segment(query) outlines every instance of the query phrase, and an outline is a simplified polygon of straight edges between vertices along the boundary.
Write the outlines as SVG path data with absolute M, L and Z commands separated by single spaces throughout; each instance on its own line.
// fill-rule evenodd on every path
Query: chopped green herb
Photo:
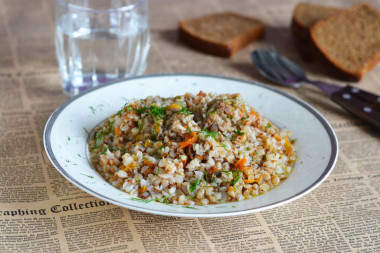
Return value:
M 232 184 L 233 186 L 239 181 L 240 177 L 240 172 L 239 170 L 235 170 L 233 173 L 234 180 L 233 178 Z
M 269 127 L 273 126 L 269 123 L 268 122 L 267 128 L 271 128 Z
M 189 112 L 187 107 L 182 107 L 182 109 L 176 112 L 179 113 L 183 114 L 187 116 L 193 113 L 190 111 Z
M 197 208 L 190 206 L 183 206 L 183 208 L 192 209 L 198 210 L 197 209 Z
M 249 151 L 249 147 L 246 147 L 245 150 L 248 151 Z
M 131 196 L 130 200 L 146 203 L 149 203 L 153 201 L 153 199 L 148 199 L 150 200 L 146 199 L 144 199 L 132 197 Z
M 218 134 L 218 132 L 214 132 L 206 129 L 207 128 L 203 128 L 201 132 L 201 134 L 203 134 L 206 138 L 211 137 L 215 139 L 216 140 L 217 140 Z
M 72 161 L 66 159 L 66 162 L 69 163 Z
M 232 116 L 229 115 L 225 116 L 229 119 L 232 119 Z
M 168 197 L 164 196 L 163 197 L 163 201 L 161 202 L 167 205 L 169 205 L 170 204 L 168 200 Z
M 70 136 L 69 137 L 68 135 L 67 140 L 70 141 Z
M 100 147 L 99 146 L 102 140 L 104 133 L 101 129 L 100 131 L 96 132 L 95 131 L 94 137 L 96 141 L 96 147 Z
M 139 119 L 138 118 L 137 123 L 139 131 L 140 133 L 142 129 L 142 127 L 141 120 Z
M 209 176 L 208 172 L 204 171 L 203 174 L 204 178 L 206 182 L 210 182 L 211 180 L 210 176 Z
M 89 106 L 89 107 L 93 114 L 95 114 L 96 109 L 92 106 Z
M 233 133 L 238 134 L 236 135 L 242 136 L 246 133 L 244 132 L 243 132 L 239 129 L 235 129 L 237 130 L 233 130 Z
M 190 186 L 190 190 L 189 188 L 190 193 L 193 193 L 198 186 L 202 183 L 202 178 L 198 178 L 192 182 Z
M 147 109 L 146 107 L 141 107 L 143 108 L 135 109 L 134 109 L 137 113 L 141 114 L 145 112 Z
M 90 178 L 94 178 L 94 176 L 87 175 L 82 173 L 79 173 Z
M 77 157 L 81 157 L 81 155 L 80 154 L 76 154 L 79 156 Z
M 192 132 L 191 128 L 188 126 L 186 126 L 186 129 L 189 134 L 193 133 Z
M 119 110 L 115 115 L 116 116 L 120 115 L 123 111 L 123 109 Z
M 102 148 L 101 154 L 106 154 L 108 149 L 106 148 L 108 147 L 104 146 Z
M 217 147 L 221 147 L 225 149 L 226 151 L 227 149 L 227 144 L 225 143 L 221 143 L 221 145 Z
M 161 119 L 165 113 L 166 109 L 165 107 L 161 107 L 153 106 L 153 105 L 149 107 L 149 113 L 156 119 Z
M 240 178 L 240 176 L 239 176 L 235 178 L 234 179 L 232 183 L 233 186 L 237 183 Z
M 88 130 L 84 127 L 83 126 L 83 130 L 88 134 L 89 134 Z
M 231 173 L 232 173 L 232 171 L 221 171 L 224 173 L 228 173 L 226 174 Z
M 110 121 L 109 124 L 109 132 L 110 134 L 113 130 L 114 125 L 114 121 Z

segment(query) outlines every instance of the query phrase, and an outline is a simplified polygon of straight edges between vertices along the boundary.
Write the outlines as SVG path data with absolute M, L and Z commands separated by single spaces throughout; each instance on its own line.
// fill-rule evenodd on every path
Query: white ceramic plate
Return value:
M 58 171 L 71 182 L 78 187 L 92 195 L 119 206 L 135 210 L 154 214 L 187 217 L 215 217 L 245 214 L 280 206 L 301 197 L 317 187 L 331 172 L 336 162 L 338 154 L 338 145 L 336 136 L 331 126 L 321 114 L 309 105 L 297 98 L 260 84 L 246 81 L 223 77 L 189 74 L 164 74 L 158 75 L 144 76 L 125 80 L 98 87 L 86 93 L 72 98 L 59 107 L 50 117 L 46 125 L 44 133 L 44 145 L 49 158 Z M 281 128 L 286 128 L 293 133 L 292 137 L 297 139 L 296 148 L 298 157 L 291 175 L 281 184 L 269 192 L 252 199 L 238 202 L 213 205 L 187 207 L 178 205 L 170 205 L 154 202 L 147 202 L 134 198 L 110 185 L 92 168 L 88 160 L 86 146 L 89 132 L 102 121 L 122 108 L 127 100 L 133 98 L 144 98 L 150 95 L 159 95 L 165 97 L 179 95 L 189 92 L 197 93 L 201 90 L 205 92 L 222 93 L 239 93 L 255 108 L 276 125 Z

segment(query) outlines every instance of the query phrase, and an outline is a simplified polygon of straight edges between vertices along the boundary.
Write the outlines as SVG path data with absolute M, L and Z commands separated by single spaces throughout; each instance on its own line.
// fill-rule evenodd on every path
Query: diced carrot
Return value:
M 120 124 L 115 130 L 115 135 L 119 135 L 120 133 Z
M 217 171 L 218 171 L 217 167 L 215 166 L 211 168 L 207 171 L 211 174 L 212 174 Z
M 236 162 L 235 167 L 239 169 L 241 168 L 239 167 L 243 167 L 247 161 L 248 160 L 244 157 L 242 158 Z
M 183 148 L 191 146 L 192 144 L 197 142 L 198 136 L 197 138 L 197 133 L 193 132 L 191 134 L 187 136 L 185 141 L 179 143 L 180 148 Z
M 286 135 L 285 140 L 284 146 L 285 148 L 285 154 L 289 156 L 289 155 L 293 155 L 293 149 L 290 142 L 288 137 Z
M 150 166 L 155 165 L 153 163 L 147 160 L 145 160 L 144 163 L 144 165 Z
M 147 189 L 147 187 L 145 186 L 143 186 L 137 190 L 141 193 L 142 193 L 146 191 Z
M 183 166 L 184 168 L 186 166 L 187 162 L 187 158 L 186 156 L 184 160 L 182 160 Z
M 154 129 L 156 133 L 159 133 L 160 129 L 161 130 L 160 126 L 156 121 L 153 125 L 153 129 Z
M 203 160 L 203 156 L 199 155 L 194 156 L 199 160 L 202 161 Z
M 146 176 L 149 174 L 151 174 L 153 170 L 153 167 L 149 167 L 143 174 Z
M 238 140 L 240 141 L 244 141 L 245 137 L 245 134 L 242 135 L 237 137 Z
M 262 179 L 262 175 L 260 175 L 259 178 L 255 179 L 247 180 L 249 179 L 246 179 L 242 180 L 246 183 L 251 183 L 249 184 L 255 183 L 260 184 L 260 183 Z

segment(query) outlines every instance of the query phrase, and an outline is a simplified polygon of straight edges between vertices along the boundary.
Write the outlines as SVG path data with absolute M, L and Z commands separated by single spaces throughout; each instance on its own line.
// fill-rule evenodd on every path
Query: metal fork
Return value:
M 323 82 L 308 79 L 304 71 L 296 64 L 278 53 L 274 47 L 252 51 L 251 56 L 252 60 L 259 72 L 264 76 L 275 83 L 288 87 L 298 88 L 305 83 L 310 84 L 319 88 L 331 98 L 335 102 L 351 113 L 364 120 L 380 130 L 380 96 L 364 91 L 348 85 L 344 87 Z

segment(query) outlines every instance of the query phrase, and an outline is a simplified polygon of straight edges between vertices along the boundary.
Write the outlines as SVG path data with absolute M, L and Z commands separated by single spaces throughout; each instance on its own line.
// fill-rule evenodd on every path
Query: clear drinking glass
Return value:
M 55 42 L 57 59 L 63 84 L 63 90 L 71 95 L 75 95 L 90 88 L 113 80 L 142 74 L 146 68 L 146 60 L 150 45 L 148 0 L 56 0 L 56 35 Z

